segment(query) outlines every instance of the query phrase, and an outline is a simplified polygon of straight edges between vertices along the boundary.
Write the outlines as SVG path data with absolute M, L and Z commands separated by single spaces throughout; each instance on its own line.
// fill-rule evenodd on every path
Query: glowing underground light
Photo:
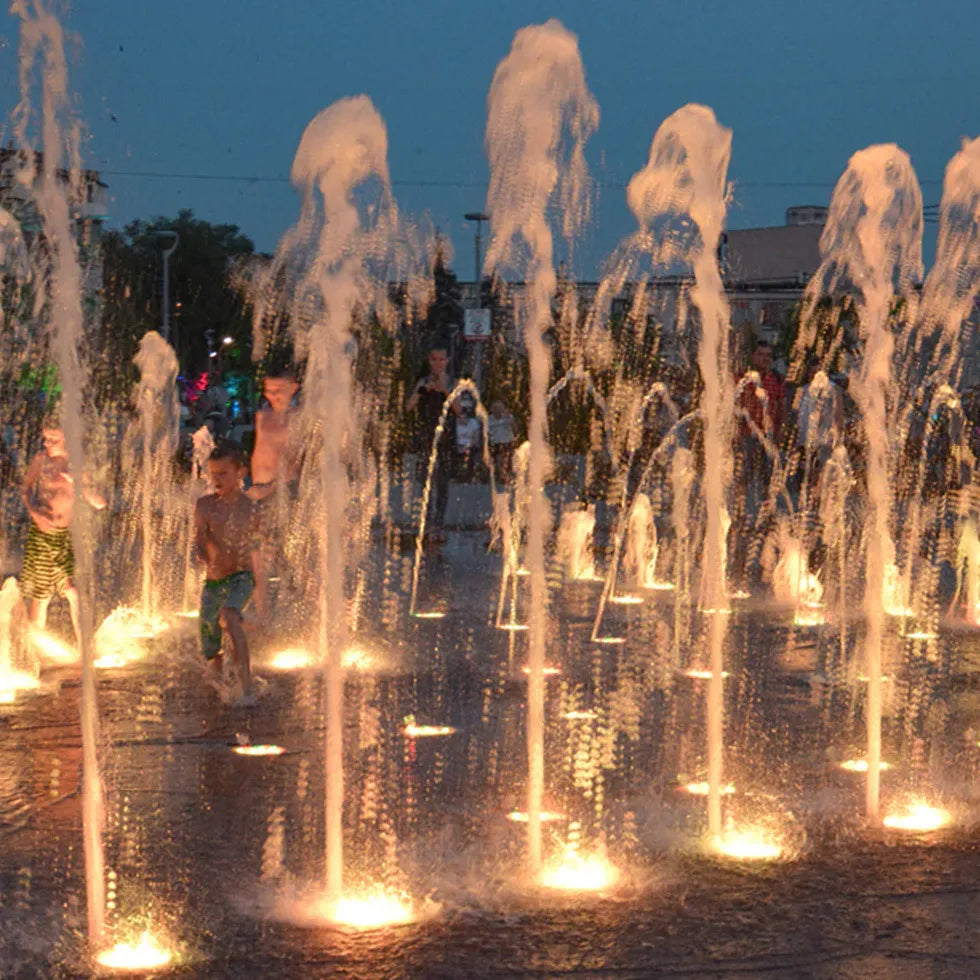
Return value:
M 735 600 L 745 600 L 751 598 L 751 593 L 743 589 L 737 589 L 729 594 L 729 598 Z
M 505 631 L 520 632 L 527 631 L 529 627 L 528 624 L 518 623 L 503 623 L 498 625 L 498 628 Z
M 542 810 L 540 814 L 541 823 L 559 822 L 563 822 L 568 819 L 566 815 L 552 811 Z M 529 819 L 528 813 L 525 811 L 514 810 L 506 815 L 506 819 L 512 822 L 517 823 L 526 824 Z
M 40 685 L 39 679 L 32 674 L 12 668 L 0 668 L 0 704 L 9 704 L 14 703 L 18 694 L 25 691 L 38 689 Z
M 678 787 L 679 791 L 698 796 L 707 796 L 711 790 L 708 781 L 694 781 L 682 785 Z M 728 783 L 720 788 L 721 795 L 732 795 L 735 791 L 733 783 Z
M 663 581 L 652 581 L 646 583 L 644 587 L 651 591 L 674 591 L 675 587 L 674 583 Z
M 553 666 L 544 666 L 542 672 L 544 676 L 553 676 L 558 675 L 562 672 L 560 668 Z M 531 670 L 529 666 L 524 666 L 522 669 L 522 673 L 526 675 L 530 674 Z
M 826 620 L 821 610 L 823 606 L 812 604 L 804 604 L 801 608 L 796 611 L 794 618 L 794 624 L 798 626 L 816 626 L 825 624 Z
M 707 669 L 698 667 L 692 667 L 682 672 L 684 676 L 694 679 L 709 679 L 713 676 L 711 671 Z M 722 671 L 722 678 L 724 679 L 730 676 L 728 671 Z
M 544 887 L 569 891 L 598 891 L 611 888 L 617 883 L 620 877 L 620 871 L 601 854 L 582 854 L 573 848 L 566 848 L 560 859 L 546 866 L 536 878 L 536 883 Z
M 269 662 L 269 667 L 274 670 L 285 671 L 301 670 L 313 666 L 313 659 L 310 653 L 299 648 L 287 648 L 276 653 Z
M 602 645 L 618 645 L 625 644 L 626 641 L 624 637 L 612 636 L 603 636 L 594 638 L 592 642 Z
M 640 604 L 644 601 L 641 596 L 629 594 L 622 594 L 609 597 L 609 601 L 613 603 L 625 605 L 636 605 Z
M 750 828 L 742 830 L 729 830 L 722 835 L 713 837 L 711 841 L 711 849 L 719 855 L 737 860 L 754 861 L 776 860 L 782 856 L 783 849 L 770 833 L 760 828 Z
M 102 967 L 120 971 L 133 972 L 160 969 L 170 964 L 173 958 L 173 952 L 165 947 L 147 931 L 143 931 L 137 943 L 122 942 L 96 955 L 96 962 Z
M 847 759 L 839 765 L 841 769 L 849 772 L 866 773 L 869 768 L 868 762 L 865 758 Z M 885 771 L 892 768 L 890 764 L 882 760 L 879 763 L 879 771 Z
M 403 733 L 406 737 L 412 738 L 438 737 L 452 735 L 458 730 L 449 726 L 427 725 L 420 725 L 415 723 L 413 719 L 408 719 L 403 729 Z
M 928 641 L 938 639 L 938 634 L 930 631 L 916 631 L 905 634 L 907 639 L 919 641 Z
M 598 716 L 596 712 L 591 710 L 573 710 L 565 713 L 562 717 L 567 720 L 592 720 L 597 718 Z
M 361 931 L 366 931 L 408 924 L 417 920 L 418 916 L 411 902 L 403 895 L 379 889 L 345 894 L 333 901 L 323 899 L 319 904 L 319 911 L 323 918 L 337 925 Z
M 198 610 L 185 610 L 175 613 L 178 618 L 189 619 L 198 619 L 200 614 Z
M 342 666 L 344 669 L 360 671 L 368 671 L 378 666 L 378 660 L 370 651 L 358 646 L 349 646 L 342 653 Z
M 937 830 L 949 825 L 952 819 L 951 815 L 947 810 L 921 802 L 913 802 L 905 805 L 904 809 L 890 811 L 883 819 L 883 825 L 889 829 L 913 832 L 929 832 Z
M 416 611 L 412 613 L 412 617 L 419 619 L 434 620 L 443 618 L 447 615 L 445 611 L 433 610 L 431 611 Z
M 232 751 L 236 754 L 243 756 L 258 757 L 271 757 L 283 755 L 286 751 L 284 747 L 273 744 L 263 744 L 253 744 L 237 745 L 232 747 Z
M 52 634 L 44 630 L 34 628 L 29 631 L 29 640 L 41 657 L 55 662 L 70 663 L 78 661 L 78 654 L 75 649 Z

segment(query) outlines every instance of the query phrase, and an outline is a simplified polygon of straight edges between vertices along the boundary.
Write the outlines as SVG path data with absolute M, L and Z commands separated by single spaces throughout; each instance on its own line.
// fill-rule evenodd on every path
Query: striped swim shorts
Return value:
M 32 521 L 29 530 L 24 554 L 22 576 L 19 584 L 22 595 L 28 599 L 43 600 L 58 595 L 64 595 L 71 583 L 75 568 L 70 529 L 65 528 L 47 532 L 43 531 Z

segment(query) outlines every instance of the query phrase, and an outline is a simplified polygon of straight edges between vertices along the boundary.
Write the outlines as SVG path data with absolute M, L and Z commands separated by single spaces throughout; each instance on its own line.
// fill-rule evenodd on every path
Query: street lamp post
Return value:
M 475 237 L 475 268 L 474 283 L 476 288 L 477 300 L 477 306 L 480 306 L 480 285 L 482 269 L 482 222 L 489 221 L 489 217 L 486 213 L 480 212 L 469 212 L 464 215 L 464 219 L 468 221 L 472 221 L 476 223 Z
M 483 305 L 480 286 L 483 270 L 483 258 L 482 254 L 483 238 L 483 221 L 490 221 L 490 215 L 485 214 L 481 211 L 468 211 L 462 216 L 468 221 L 476 221 L 476 234 L 473 241 L 473 290 L 474 300 L 473 305 L 477 310 Z M 477 340 L 476 358 L 473 365 L 473 379 L 476 383 L 477 388 L 483 388 L 483 340 Z
M 179 234 L 174 229 L 161 229 L 156 231 L 156 238 L 168 240 L 172 243 L 163 249 L 162 255 L 163 265 L 161 332 L 164 340 L 169 342 L 170 319 L 169 279 L 169 258 L 179 245 Z

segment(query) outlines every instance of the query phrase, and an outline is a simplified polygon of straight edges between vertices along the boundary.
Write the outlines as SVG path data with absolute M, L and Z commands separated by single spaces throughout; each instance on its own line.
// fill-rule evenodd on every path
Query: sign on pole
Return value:
M 479 308 L 481 309 L 464 309 L 463 337 L 466 341 L 489 341 L 491 325 L 491 309 Z

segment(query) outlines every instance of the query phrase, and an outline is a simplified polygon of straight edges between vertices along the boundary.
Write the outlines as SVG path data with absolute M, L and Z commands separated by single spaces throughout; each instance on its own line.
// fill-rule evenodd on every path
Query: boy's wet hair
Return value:
M 280 379 L 299 383 L 299 373 L 297 367 L 291 363 L 288 362 L 270 365 L 266 370 L 264 374 L 264 379 Z
M 218 442 L 209 457 L 209 461 L 229 461 L 238 467 L 246 467 L 246 455 L 245 451 L 241 445 L 231 440 L 223 439 Z
M 50 405 L 46 407 L 42 420 L 42 430 L 63 430 L 63 425 L 62 414 L 60 405 Z

